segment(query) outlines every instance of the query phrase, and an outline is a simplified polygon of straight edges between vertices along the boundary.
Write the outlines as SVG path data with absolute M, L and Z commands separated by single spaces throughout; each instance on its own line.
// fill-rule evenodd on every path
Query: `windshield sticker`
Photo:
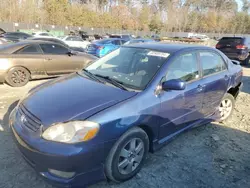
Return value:
M 168 53 L 154 51 L 150 51 L 150 53 L 149 51 L 147 55 L 151 56 L 155 56 L 167 58 L 170 54 Z

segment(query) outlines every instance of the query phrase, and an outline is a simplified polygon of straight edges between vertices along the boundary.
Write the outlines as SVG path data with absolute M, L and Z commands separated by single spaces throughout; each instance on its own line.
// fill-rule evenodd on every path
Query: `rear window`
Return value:
M 233 44 L 237 45 L 238 44 L 242 44 L 243 42 L 243 38 L 237 37 L 223 37 L 219 42 L 219 44 L 229 44 L 233 45 Z

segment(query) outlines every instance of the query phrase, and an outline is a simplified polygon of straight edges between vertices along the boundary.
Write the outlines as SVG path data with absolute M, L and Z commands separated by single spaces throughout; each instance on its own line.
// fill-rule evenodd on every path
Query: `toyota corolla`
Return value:
M 92 184 L 105 179 L 109 179 L 118 182 L 123 182 L 133 177 L 141 168 L 148 152 L 157 150 L 165 143 L 178 134 L 196 125 L 203 125 L 214 120 L 225 121 L 230 117 L 233 111 L 236 98 L 242 86 L 242 69 L 238 62 L 232 61 L 219 51 L 208 47 L 160 44 L 154 43 L 150 44 L 137 44 L 130 46 L 124 46 L 96 61 L 80 72 L 53 80 L 32 89 L 11 113 L 10 118 L 10 126 L 19 150 L 26 161 L 46 180 L 58 186 L 73 187 L 78 187 Z

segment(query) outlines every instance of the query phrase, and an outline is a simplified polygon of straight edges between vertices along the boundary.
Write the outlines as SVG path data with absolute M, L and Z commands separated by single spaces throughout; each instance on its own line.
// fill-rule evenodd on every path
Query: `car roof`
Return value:
M 107 41 L 120 40 L 124 40 L 120 38 L 106 38 L 104 39 L 98 40 L 93 43 L 98 43 L 103 41 Z
M 181 44 L 176 44 L 158 43 L 135 43 L 137 44 L 132 44 L 125 46 L 128 47 L 132 47 L 137 48 L 148 49 L 156 51 L 164 52 L 169 53 L 174 53 L 178 51 L 189 49 L 200 49 L 215 50 L 215 49 L 210 47 L 204 46 L 195 45 Z
M 130 40 L 132 41 L 154 41 L 154 39 L 144 38 L 137 38 L 135 39 Z
M 27 40 L 29 39 L 22 41 L 21 42 L 6 44 L 0 46 L 0 52 L 3 53 L 11 54 L 12 53 L 27 45 L 38 44 L 53 44 L 54 42 L 47 41 L 33 40 Z

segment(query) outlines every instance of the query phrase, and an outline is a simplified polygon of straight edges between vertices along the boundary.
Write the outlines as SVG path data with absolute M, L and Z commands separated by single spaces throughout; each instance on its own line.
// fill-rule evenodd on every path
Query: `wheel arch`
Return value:
M 31 72 L 27 67 L 20 65 L 16 65 L 14 66 L 13 66 L 6 70 L 5 75 L 5 79 L 6 81 L 6 77 L 9 71 L 15 68 L 21 67 L 25 69 L 29 72 L 30 76 L 29 80 L 31 77 Z
M 227 93 L 232 94 L 230 95 L 234 96 L 234 98 L 237 98 L 238 94 L 239 94 L 240 88 L 241 83 L 239 84 L 235 87 L 230 87 L 227 91 Z
M 143 124 L 137 126 L 142 129 L 144 131 L 145 131 L 148 136 L 149 140 L 149 151 L 152 152 L 153 152 L 153 142 L 155 138 L 156 135 L 154 133 L 151 127 L 147 125 Z

